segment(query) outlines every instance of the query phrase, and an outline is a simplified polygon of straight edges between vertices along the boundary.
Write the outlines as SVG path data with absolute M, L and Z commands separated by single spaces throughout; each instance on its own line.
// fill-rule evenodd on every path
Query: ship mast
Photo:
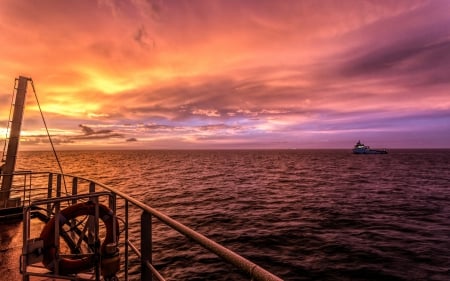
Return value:
M 2 182 L 0 196 L 0 201 L 4 204 L 9 200 L 11 187 L 12 187 L 13 177 L 12 175 L 14 172 L 16 161 L 19 142 L 24 109 L 25 100 L 28 81 L 31 79 L 29 78 L 21 76 L 18 78 L 16 78 L 15 96 L 15 100 L 13 105 L 13 115 L 12 120 L 9 120 L 11 128 L 9 133 L 9 137 L 6 139 L 7 145 L 7 151 L 6 155 L 5 162 L 1 169 L 2 178 Z

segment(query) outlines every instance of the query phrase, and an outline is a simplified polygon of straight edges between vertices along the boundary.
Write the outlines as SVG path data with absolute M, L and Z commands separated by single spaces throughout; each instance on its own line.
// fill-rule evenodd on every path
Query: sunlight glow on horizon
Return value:
M 242 1 L 97 1 L 81 0 L 73 2 L 6 0 L 0 4 L 0 55 L 2 61 L 0 68 L 0 134 L 7 121 L 14 78 L 22 74 L 33 79 L 44 114 L 60 149 L 91 148 L 210 148 L 349 148 L 360 138 L 375 148 L 379 144 L 389 147 L 450 147 L 450 99 L 448 95 L 450 60 L 450 2 L 444 0 L 426 1 L 339 1 L 319 0 L 314 2 L 262 0 L 257 3 Z M 46 142 L 37 106 L 29 87 L 21 145 L 23 149 L 40 149 Z

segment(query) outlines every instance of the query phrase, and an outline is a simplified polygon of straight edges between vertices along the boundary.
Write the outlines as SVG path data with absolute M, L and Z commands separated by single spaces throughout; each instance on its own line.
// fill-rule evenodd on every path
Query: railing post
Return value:
M 89 245 L 93 245 L 95 242 L 95 233 L 93 232 L 95 225 L 94 217 L 93 216 L 89 216 L 87 224 L 88 224 L 88 230 L 89 228 L 88 235 L 88 243 Z M 94 193 L 95 191 L 95 184 L 94 182 L 90 182 L 89 185 L 89 193 Z M 98 203 L 98 199 L 93 196 L 88 199 L 96 203 Z
M 31 171 L 29 174 L 29 178 L 28 193 L 28 200 L 27 198 L 28 205 L 31 205 L 31 201 L 32 189 L 32 178 L 33 174 Z
M 78 179 L 77 177 L 73 177 L 72 182 L 72 195 L 77 195 L 78 183 Z M 76 204 L 77 203 L 77 199 L 73 199 L 72 202 L 72 204 Z
M 59 257 L 60 249 L 59 245 L 60 245 L 59 237 L 60 231 L 60 201 L 57 201 L 53 204 L 55 204 L 55 217 L 54 215 L 55 221 L 55 237 L 54 244 L 56 248 L 56 257 Z M 59 258 L 57 258 L 55 263 L 54 266 L 54 271 L 58 276 L 59 272 Z M 58 175 L 58 179 L 60 179 L 60 175 Z
M 109 197 L 108 204 L 109 204 L 109 208 L 114 212 L 115 215 L 116 211 L 116 203 L 117 197 L 115 193 L 111 193 Z
M 95 211 L 94 222 L 94 226 L 95 234 L 94 232 L 95 239 L 94 237 L 95 244 L 94 253 L 97 260 L 97 257 L 100 261 L 100 244 L 96 243 L 101 240 L 99 240 L 99 212 L 98 197 L 96 197 Z M 101 263 L 97 262 L 94 269 L 95 269 L 95 280 L 100 280 L 100 264 Z
M 31 218 L 30 214 L 31 206 L 27 206 L 27 207 L 23 209 L 23 231 L 22 246 L 23 244 L 22 251 L 22 256 L 20 257 L 21 261 L 20 266 L 21 266 L 20 271 L 21 272 L 23 277 L 21 281 L 29 281 L 30 279 L 28 274 L 27 273 L 28 260 L 27 251 L 28 243 L 30 235 L 30 218 Z
M 91 181 L 89 184 L 89 193 L 94 193 L 95 191 L 95 183 Z
M 126 200 L 125 198 L 124 206 L 125 210 L 124 209 L 125 215 L 125 250 L 124 248 L 125 256 L 125 281 L 128 281 L 128 254 L 129 249 L 128 226 L 128 207 L 129 207 L 127 198 Z
M 60 174 L 58 174 L 57 177 L 56 195 L 57 198 L 61 197 L 61 191 L 62 175 Z
M 53 174 L 51 173 L 49 173 L 48 178 L 48 184 L 47 199 L 52 198 L 52 194 L 53 180 Z M 52 208 L 51 203 L 48 203 L 47 206 L 47 216 L 50 217 L 52 212 Z
M 116 216 L 116 199 L 117 201 L 116 195 L 115 193 L 111 193 L 109 197 L 108 204 L 109 204 L 109 208 L 113 211 L 114 216 Z M 116 230 L 119 226 L 116 224 L 116 220 L 113 220 L 113 241 L 117 241 L 116 232 L 117 234 Z
M 24 174 L 23 192 L 23 202 L 22 204 L 24 207 L 27 201 L 26 198 L 26 186 L 27 186 L 26 182 L 27 178 L 27 174 Z M 31 181 L 31 173 L 30 175 L 30 183 Z
M 141 217 L 141 280 L 152 280 L 152 274 L 150 269 L 148 268 L 147 263 L 148 262 L 152 265 L 152 227 L 151 214 L 143 210 Z
M 78 179 L 77 177 L 73 177 L 72 180 L 72 195 L 77 195 L 78 183 Z M 76 222 L 73 218 L 71 221 L 70 219 L 70 226 L 73 230 L 76 226 Z M 69 233 L 71 234 L 71 238 L 75 241 L 76 237 L 74 230 Z M 75 198 L 73 199 L 72 200 L 72 205 L 78 204 L 77 203 L 77 199 Z

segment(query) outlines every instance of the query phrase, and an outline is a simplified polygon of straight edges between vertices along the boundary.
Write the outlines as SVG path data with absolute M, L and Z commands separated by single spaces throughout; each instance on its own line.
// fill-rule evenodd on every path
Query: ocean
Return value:
M 392 150 L 388 155 L 353 155 L 350 150 L 173 150 L 137 151 L 64 151 L 58 152 L 64 172 L 94 179 L 125 192 L 238 253 L 286 280 L 450 280 L 450 150 Z M 153 262 L 167 280 L 249 280 L 193 244 L 187 239 L 159 225 L 154 231 L 154 249 Z M 16 168 L 37 171 L 59 171 L 51 152 L 20 152 Z M 139 265 L 132 265 L 132 275 L 139 272 Z M 141 213 L 135 213 L 136 222 Z

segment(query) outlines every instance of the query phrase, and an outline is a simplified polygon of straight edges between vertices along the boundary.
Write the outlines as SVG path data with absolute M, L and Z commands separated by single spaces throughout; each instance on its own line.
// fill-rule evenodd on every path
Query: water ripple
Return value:
M 319 150 L 315 151 L 286 150 L 282 151 L 128 151 L 60 152 L 65 172 L 85 175 L 112 185 L 145 202 L 268 269 L 286 280 L 450 280 L 450 244 L 449 240 L 450 218 L 450 171 L 450 151 L 410 150 L 394 151 L 387 155 L 353 155 L 346 151 Z M 239 280 L 239 274 L 184 237 L 156 222 L 154 229 L 154 262 L 168 280 Z M 44 152 L 22 152 L 18 166 L 37 170 L 56 169 L 49 154 Z M 140 216 L 138 212 L 130 221 L 137 224 Z M 139 265 L 135 264 L 131 269 L 137 273 Z M 138 235 L 134 229 L 131 236 Z

